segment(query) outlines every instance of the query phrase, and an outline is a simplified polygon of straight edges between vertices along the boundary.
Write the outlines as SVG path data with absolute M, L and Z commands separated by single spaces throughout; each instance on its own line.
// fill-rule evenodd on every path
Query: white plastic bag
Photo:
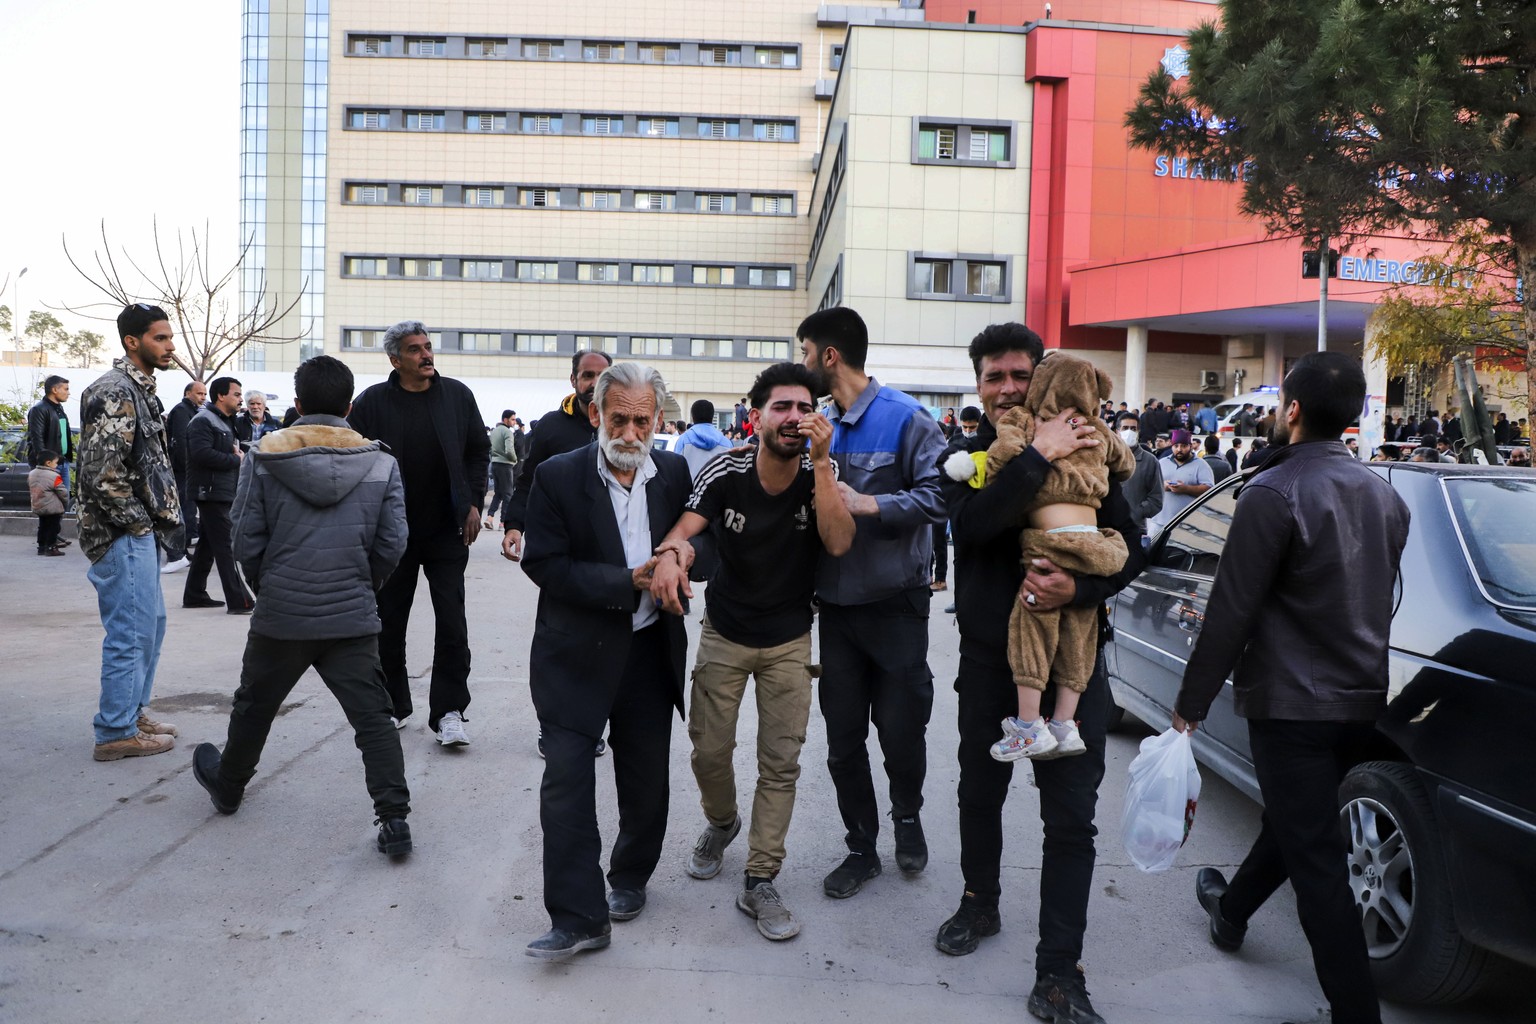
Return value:
M 1171 867 L 1192 826 L 1200 789 L 1200 779 L 1189 735 L 1170 727 L 1166 732 L 1143 740 L 1138 754 L 1129 767 L 1130 781 L 1126 796 L 1122 824 L 1122 836 L 1127 853 L 1140 870 L 1150 873 L 1164 872 Z

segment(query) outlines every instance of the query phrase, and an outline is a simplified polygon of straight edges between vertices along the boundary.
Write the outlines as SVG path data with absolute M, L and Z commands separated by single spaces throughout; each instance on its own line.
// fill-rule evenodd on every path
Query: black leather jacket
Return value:
M 1317 441 L 1279 447 L 1243 485 L 1222 554 L 1200 636 L 1187 667 L 1175 709 L 1185 721 L 1201 721 L 1235 665 L 1234 702 L 1236 713 L 1245 718 L 1326 721 L 1375 720 L 1385 708 L 1394 583 L 1409 527 L 1408 507 L 1386 480 L 1353 458 L 1341 441 Z
M 188 466 L 188 484 L 194 501 L 234 503 L 242 458 L 234 453 L 237 440 L 232 418 L 223 416 L 209 402 L 189 421 L 181 442 L 185 446 Z

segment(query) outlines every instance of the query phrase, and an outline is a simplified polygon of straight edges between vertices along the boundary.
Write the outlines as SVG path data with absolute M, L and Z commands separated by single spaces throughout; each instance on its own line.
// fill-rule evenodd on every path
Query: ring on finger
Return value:
M 1032 592 L 1027 594 L 1025 600 L 1028 605 L 1032 606 L 1036 605 L 1037 601 L 1036 595 Z

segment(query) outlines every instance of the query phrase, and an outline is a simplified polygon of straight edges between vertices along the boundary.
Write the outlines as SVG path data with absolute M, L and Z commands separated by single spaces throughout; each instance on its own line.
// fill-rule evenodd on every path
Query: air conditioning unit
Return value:
M 1220 388 L 1222 379 L 1222 372 L 1217 370 L 1202 370 L 1199 375 L 1200 379 L 1199 386 L 1201 390 L 1212 390 Z

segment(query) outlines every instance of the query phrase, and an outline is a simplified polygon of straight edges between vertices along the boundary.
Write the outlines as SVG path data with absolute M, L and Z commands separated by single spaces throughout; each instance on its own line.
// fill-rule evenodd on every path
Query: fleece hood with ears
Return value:
M 335 505 L 352 492 L 371 470 L 376 459 L 388 458 L 377 441 L 370 441 L 349 427 L 310 422 L 299 423 L 266 436 L 253 453 L 260 467 L 308 503 L 323 508 Z

